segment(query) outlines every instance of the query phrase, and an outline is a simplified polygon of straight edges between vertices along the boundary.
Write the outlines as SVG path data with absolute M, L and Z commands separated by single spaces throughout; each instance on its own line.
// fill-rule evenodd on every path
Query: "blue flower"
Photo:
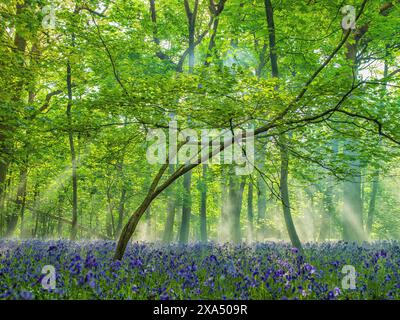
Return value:
M 169 300 L 170 298 L 167 292 L 163 292 L 160 296 L 160 300 Z
M 131 288 L 132 292 L 137 293 L 139 291 L 139 287 L 137 285 L 133 285 Z
M 34 297 L 32 293 L 28 291 L 21 291 L 20 294 L 20 298 L 24 300 L 32 300 Z
M 315 267 L 314 267 L 311 265 L 307 263 L 304 266 L 304 270 L 309 273 L 312 274 L 316 271 Z
M 85 268 L 89 268 L 88 269 L 97 267 L 98 265 L 98 264 L 95 257 L 91 254 L 88 254 L 85 260 Z

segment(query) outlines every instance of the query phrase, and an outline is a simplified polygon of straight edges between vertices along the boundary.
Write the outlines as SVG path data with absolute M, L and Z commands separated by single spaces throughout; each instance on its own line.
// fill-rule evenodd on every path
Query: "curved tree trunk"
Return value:
M 143 214 L 144 214 L 154 198 L 156 197 L 151 191 L 142 203 L 136 210 L 130 218 L 128 222 L 123 229 L 118 242 L 116 250 L 114 256 L 114 260 L 121 260 L 125 252 L 126 248 L 133 233 L 136 228 L 139 221 Z
M 302 247 L 292 219 L 289 197 L 288 179 L 289 159 L 285 136 L 281 135 L 279 140 L 280 148 L 281 161 L 280 184 L 280 194 L 286 226 L 292 245 L 302 251 Z M 278 59 L 277 54 L 275 30 L 273 7 L 272 6 L 271 0 L 265 0 L 265 7 L 267 20 L 270 52 L 270 57 L 272 73 L 272 77 L 279 78 Z M 274 90 L 278 90 L 277 86 Z
M 302 251 L 302 246 L 294 225 L 291 213 L 288 184 L 288 170 L 289 160 L 286 143 L 282 135 L 280 140 L 281 156 L 281 162 L 280 185 L 280 193 L 283 210 L 286 226 L 292 245 Z

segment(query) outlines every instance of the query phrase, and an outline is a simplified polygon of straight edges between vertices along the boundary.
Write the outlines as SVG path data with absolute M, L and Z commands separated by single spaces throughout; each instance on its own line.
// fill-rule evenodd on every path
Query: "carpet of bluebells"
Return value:
M 110 241 L 74 242 L 63 240 L 46 241 L 34 240 L 0 240 L 0 299 L 204 299 L 400 299 L 400 243 L 394 241 L 357 244 L 343 242 L 315 244 L 305 244 L 303 255 L 286 243 L 262 243 L 247 245 L 212 244 L 168 245 L 141 243 L 130 244 L 123 260 L 114 262 L 112 258 L 116 243 Z M 56 271 L 56 289 L 45 290 L 42 285 L 42 268 L 46 265 L 53 265 Z M 356 289 L 346 289 L 342 287 L 342 280 L 346 275 L 341 272 L 344 265 L 354 265 L 356 272 Z

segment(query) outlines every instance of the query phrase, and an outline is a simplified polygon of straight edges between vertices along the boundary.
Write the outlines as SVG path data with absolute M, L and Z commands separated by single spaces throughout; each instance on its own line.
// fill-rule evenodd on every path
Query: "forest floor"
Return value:
M 191 299 L 400 299 L 400 243 L 395 241 L 357 244 L 341 242 L 304 245 L 304 256 L 286 243 L 261 243 L 236 245 L 211 243 L 207 244 L 165 245 L 150 243 L 131 243 L 122 261 L 112 261 L 115 241 L 83 241 L 73 242 L 65 240 L 0 240 L 0 299 Z

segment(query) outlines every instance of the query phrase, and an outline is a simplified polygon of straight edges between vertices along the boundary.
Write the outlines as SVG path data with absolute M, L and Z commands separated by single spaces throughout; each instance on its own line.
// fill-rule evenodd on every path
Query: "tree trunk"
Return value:
M 323 204 L 321 220 L 320 231 L 318 239 L 321 241 L 332 238 L 331 230 L 332 228 L 332 223 L 335 222 L 335 225 L 341 226 L 340 222 L 336 215 L 335 198 L 335 177 L 331 175 L 326 179 L 325 184 L 325 190 L 321 190 L 323 194 Z M 337 155 L 339 147 L 337 139 L 332 142 L 332 151 L 335 156 Z
M 281 167 L 280 182 L 280 194 L 286 226 L 292 245 L 302 251 L 302 247 L 292 219 L 289 197 L 288 178 L 289 158 L 285 136 L 281 134 L 279 143 L 280 145 Z M 274 16 L 271 0 L 264 0 L 267 20 L 270 50 L 270 56 L 272 77 L 279 78 L 278 62 L 275 31 Z M 278 86 L 274 88 L 278 91 Z
M 17 194 L 16 205 L 17 203 L 17 213 L 21 218 L 21 228 L 20 233 L 22 237 L 24 233 L 24 216 L 26 201 L 27 179 L 28 174 L 28 170 L 27 163 L 25 163 L 22 168 L 20 174 L 20 179 Z
M 200 237 L 202 242 L 207 242 L 207 182 L 207 178 L 206 180 L 208 165 L 203 163 L 202 168 L 202 187 L 201 192 L 200 215 Z M 216 44 L 215 40 L 217 33 L 219 22 L 219 18 L 217 15 L 213 23 L 212 31 L 208 46 L 207 51 L 206 57 L 204 62 L 204 66 L 208 67 L 210 64 L 214 49 Z M 217 8 L 217 12 L 211 12 L 211 14 L 218 15 L 223 10 L 224 6 L 226 0 L 220 0 Z
M 58 216 L 61 217 L 62 215 L 62 207 L 64 199 L 64 195 L 60 192 L 58 196 Z M 58 220 L 57 230 L 57 234 L 58 238 L 62 238 L 62 221 L 60 220 Z
M 326 188 L 323 193 L 323 204 L 321 220 L 320 229 L 318 240 L 323 241 L 331 238 L 330 227 L 330 226 L 332 222 L 332 218 L 335 214 L 335 208 L 333 200 L 333 187 L 331 179 L 329 179 Z
M 8 159 L 6 158 L 0 158 L 0 235 L 3 235 L 3 227 L 5 224 L 5 219 L 4 215 L 5 211 L 4 209 L 5 202 L 6 180 L 8 165 Z M 3 136 L 1 133 L 2 129 L 0 126 L 0 154 L 2 155 L 6 154 L 6 147 L 4 146 L 5 142 L 4 134 Z
M 221 242 L 225 242 L 228 240 L 229 236 L 229 230 L 227 230 L 227 222 L 229 221 L 229 217 L 228 212 L 229 208 L 228 203 L 229 205 L 227 181 L 224 174 L 224 170 L 225 169 L 221 168 L 221 200 L 220 209 L 221 207 L 220 213 L 218 231 L 218 241 Z
M 181 227 L 180 231 L 179 242 L 184 244 L 188 243 L 189 235 L 189 230 L 191 211 L 191 193 L 190 189 L 191 181 L 191 174 L 186 173 L 184 176 L 183 186 L 183 190 L 182 215 Z
M 150 190 L 148 194 L 141 204 L 136 210 L 130 218 L 128 222 L 124 227 L 122 231 L 121 235 L 118 241 L 116 250 L 114 256 L 114 260 L 121 260 L 125 252 L 126 248 L 133 233 L 136 228 L 138 223 L 140 219 L 157 195 Z
M 119 174 L 119 177 L 122 182 L 120 200 L 119 198 L 118 209 L 118 217 L 116 229 L 115 234 L 116 237 L 119 237 L 120 234 L 122 229 L 124 215 L 125 213 L 125 208 L 127 189 L 127 185 L 125 181 L 124 170 L 124 161 L 125 153 L 124 153 L 119 161 L 117 165 L 117 169 Z M 124 128 L 127 124 L 127 120 L 125 118 Z
M 117 238 L 120 234 L 122 229 L 123 221 L 125 210 L 126 195 L 127 191 L 125 184 L 123 183 L 121 194 L 118 207 L 118 218 L 116 232 L 116 234 Z
M 72 170 L 72 220 L 70 240 L 75 240 L 77 236 L 78 210 L 78 194 L 77 171 L 77 161 L 75 147 L 73 132 L 72 127 L 72 116 L 71 112 L 72 104 L 72 91 L 71 72 L 71 68 L 69 60 L 67 66 L 67 83 L 68 97 L 67 110 L 66 112 L 67 116 L 69 129 L 68 134 L 70 151 Z
M 164 243 L 168 243 L 172 241 L 173 239 L 174 224 L 176 211 L 176 196 L 172 187 L 170 187 L 167 191 L 167 196 L 168 200 L 167 207 L 167 215 L 164 232 L 163 237 L 163 241 Z M 169 174 L 173 174 L 174 170 L 174 165 L 170 164 L 169 167 Z
M 234 176 L 231 174 L 229 181 L 229 194 L 228 211 L 230 226 L 230 231 L 231 241 L 235 243 L 241 243 L 241 227 L 240 222 L 242 203 L 244 187 L 245 187 L 245 177 L 239 184 L 239 178 Z
M 369 206 L 368 213 L 366 231 L 367 231 L 367 235 L 370 239 L 371 236 L 373 221 L 375 213 L 376 201 L 377 196 L 379 188 L 379 181 L 380 171 L 379 169 L 374 172 L 374 179 L 372 183 L 372 191 L 371 193 Z M 387 58 L 388 56 L 388 47 L 386 47 L 386 58 L 384 64 L 383 76 L 385 79 L 388 77 L 389 67 Z M 385 82 L 385 86 L 382 89 L 382 99 L 384 96 L 387 92 L 387 82 Z M 379 140 L 379 144 L 380 142 L 382 140 Z M 379 138 L 381 139 L 381 135 Z
M 255 236 L 262 239 L 264 238 L 267 231 L 265 227 L 265 223 L 267 202 L 267 185 L 261 173 L 265 170 L 265 160 L 266 152 L 264 146 L 259 146 L 261 147 L 256 148 L 256 156 L 257 166 L 260 172 L 258 172 L 257 177 L 257 222 L 259 226 L 258 232 Z
M 38 207 L 39 191 L 39 185 L 37 180 L 34 187 L 34 192 L 33 201 L 34 205 L 32 209 L 33 213 L 33 218 L 35 222 L 32 234 L 33 238 L 36 238 L 38 234 L 38 233 L 40 214 L 37 209 Z
M 379 185 L 379 172 L 378 170 L 375 174 L 374 180 L 372 183 L 372 188 L 368 212 L 367 225 L 367 234 L 369 238 L 371 235 L 373 220 L 375 212 L 376 199 L 378 191 Z
M 343 213 L 343 239 L 349 241 L 361 241 L 366 237 L 363 228 L 363 212 L 362 189 L 360 154 L 356 151 L 352 145 L 352 141 L 344 141 L 344 153 L 352 158 L 350 162 L 350 171 L 351 171 L 343 185 L 343 200 L 344 204 Z M 357 81 L 358 69 L 357 53 L 358 49 L 358 41 L 353 31 L 352 36 L 352 39 L 346 43 L 346 58 L 351 66 L 348 77 L 351 82 Z
M 107 220 L 107 236 L 112 239 L 115 234 L 115 226 L 113 212 L 112 199 L 110 187 L 108 185 L 106 194 L 107 198 L 108 217 L 110 217 Z
M 283 210 L 286 227 L 291 241 L 292 245 L 302 251 L 303 249 L 292 219 L 291 212 L 289 196 L 288 183 L 288 170 L 289 160 L 286 143 L 282 134 L 280 138 L 281 160 L 280 187 L 280 193 Z
M 205 243 L 206 241 L 207 243 L 207 216 L 206 218 L 207 209 L 207 164 L 203 164 L 202 167 L 202 179 L 201 188 L 200 219 L 200 234 L 201 242 Z
M 145 212 L 145 232 L 146 241 L 150 241 L 154 238 L 153 236 L 151 214 L 152 214 L 151 210 L 151 206 L 149 204 L 149 206 Z
M 175 216 L 176 209 L 175 206 L 175 199 L 169 199 L 167 209 L 168 211 L 165 226 L 163 237 L 163 242 L 166 243 L 170 243 L 173 239 L 173 235 Z
M 192 172 L 188 172 L 184 175 L 183 186 L 184 192 L 182 208 L 182 217 L 180 234 L 179 241 L 181 243 L 188 243 L 190 221 L 191 209 L 191 178 Z M 193 11 L 191 10 L 189 5 L 188 0 L 184 0 L 185 9 L 188 21 L 188 39 L 189 53 L 189 74 L 193 73 L 194 69 L 195 57 L 194 53 L 195 47 L 195 28 L 197 15 L 198 1 L 199 0 L 195 0 Z
M 189 73 L 193 73 L 194 70 L 195 58 L 194 52 L 195 48 L 195 29 L 197 16 L 198 4 L 198 0 L 194 0 L 194 6 L 193 11 L 191 10 L 189 5 L 188 0 L 184 0 L 185 9 L 187 17 L 188 23 L 188 28 L 189 50 Z
M 263 227 L 261 228 L 262 232 L 266 231 L 264 227 L 266 215 L 267 198 L 266 197 L 267 186 L 262 176 L 258 174 L 257 179 L 257 222 Z M 258 168 L 263 171 L 264 166 L 262 166 Z
M 253 182 L 251 181 L 249 181 L 248 186 L 248 190 L 247 207 L 248 227 L 248 240 L 251 241 L 253 240 L 254 236 L 254 220 L 253 201 Z
M 12 122 L 18 113 L 18 110 L 15 111 L 6 116 L 1 114 L 0 121 L 0 199 L 2 199 L 6 188 L 6 181 L 8 168 L 10 164 L 10 157 L 12 153 L 11 148 L 13 138 L 13 134 L 15 129 L 8 121 L 10 117 Z M 16 67 L 25 68 L 24 63 L 24 55 L 26 47 L 26 41 L 21 31 L 17 25 L 14 40 L 14 51 L 17 56 L 21 56 L 17 58 L 18 64 Z M 13 102 L 17 104 L 21 99 L 21 95 L 24 85 L 25 79 L 21 79 L 16 82 L 15 91 L 13 95 Z M 14 213 L 10 218 L 7 225 L 6 236 L 14 231 L 18 218 L 18 214 L 15 218 Z M 24 10 L 28 7 L 27 3 L 24 1 L 16 5 L 16 15 L 19 16 L 24 14 Z M 4 204 L 3 200 L 0 207 L 2 218 L 3 216 Z
M 361 195 L 361 169 L 357 161 L 352 163 L 352 167 L 353 171 L 350 181 L 345 181 L 343 190 L 344 202 L 343 227 L 343 239 L 347 241 L 360 241 L 364 239 L 363 220 L 363 207 Z

